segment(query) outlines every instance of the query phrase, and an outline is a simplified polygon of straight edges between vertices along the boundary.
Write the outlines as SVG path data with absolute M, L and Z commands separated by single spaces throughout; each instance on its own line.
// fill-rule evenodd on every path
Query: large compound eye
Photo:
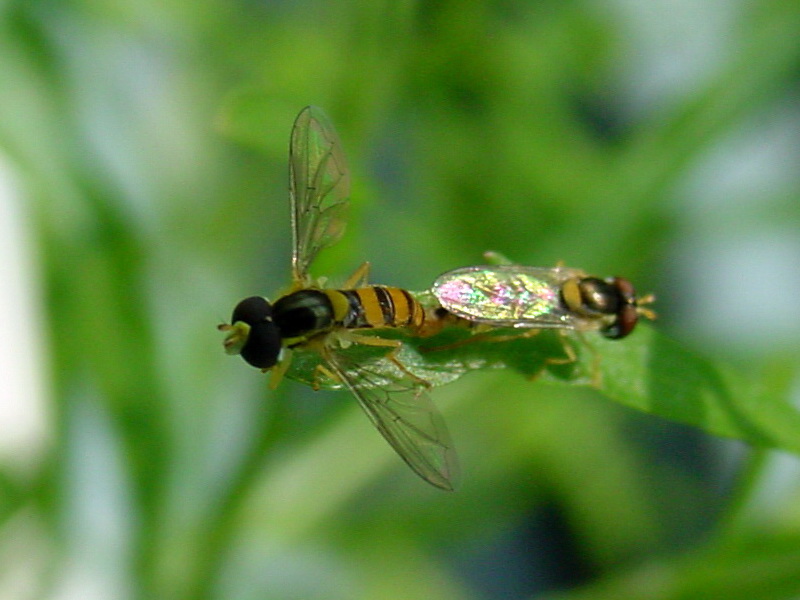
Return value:
M 634 328 L 638 321 L 638 312 L 634 304 L 625 304 L 618 313 L 615 321 L 608 327 L 601 331 L 602 335 L 610 339 L 620 339 L 630 334 Z
M 582 302 L 582 308 L 587 312 L 591 314 L 606 315 L 612 315 L 617 313 L 620 309 L 620 297 L 619 292 L 616 286 L 609 282 L 598 278 L 588 277 L 581 280 L 579 284 Z
M 246 362 L 255 367 L 263 369 L 270 368 L 276 364 L 281 350 L 282 344 L 280 332 L 272 320 L 272 307 L 267 300 L 261 297 L 254 296 L 241 301 L 234 309 L 231 321 L 234 326 L 238 321 L 249 326 L 246 339 L 240 350 L 240 354 Z
M 279 330 L 271 320 L 265 320 L 251 326 L 247 340 L 241 350 L 241 355 L 244 360 L 251 365 L 258 368 L 265 369 L 273 367 L 277 362 L 282 346 Z
M 631 333 L 635 327 L 638 321 L 639 311 L 637 307 L 637 300 L 635 290 L 632 285 L 627 279 L 616 277 L 607 281 L 607 284 L 613 289 L 617 304 L 616 315 L 615 321 L 601 332 L 605 337 L 612 339 L 620 339 L 625 337 Z
M 257 323 L 272 317 L 272 306 L 264 297 L 254 296 L 245 299 L 239 302 L 234 309 L 231 320 L 232 324 L 240 321 L 252 326 Z

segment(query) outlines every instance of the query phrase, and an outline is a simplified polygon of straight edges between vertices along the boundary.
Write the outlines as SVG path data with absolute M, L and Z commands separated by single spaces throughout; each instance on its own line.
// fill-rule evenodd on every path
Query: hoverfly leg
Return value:
M 320 381 L 321 377 L 326 378 L 331 381 L 341 383 L 341 378 L 335 373 L 322 364 L 319 364 L 315 366 L 312 387 L 313 390 L 318 392 L 321 387 Z
M 598 351 L 585 337 L 583 331 L 575 331 L 574 334 L 579 338 L 582 345 L 586 347 L 592 356 L 590 371 L 590 385 L 595 388 L 599 388 L 602 383 L 602 374 L 600 368 L 601 355 Z M 567 357 L 563 359 L 548 359 L 548 364 L 556 365 L 563 364 L 570 364 L 576 362 L 578 359 L 576 352 L 570 342 L 570 337 L 567 331 L 559 331 L 563 350 Z
M 384 358 L 390 361 L 403 373 L 420 385 L 430 389 L 431 383 L 410 372 L 408 369 L 397 356 L 399 351 L 403 344 L 400 340 L 395 340 L 371 336 L 360 335 L 352 332 L 348 332 L 348 339 L 354 343 L 372 346 L 389 348 L 391 349 Z
M 290 349 L 284 347 L 280 359 L 276 365 L 267 369 L 261 370 L 264 372 L 270 372 L 269 389 L 274 390 L 279 386 L 290 366 L 292 361 L 292 353 Z
M 565 330 L 556 330 L 565 356 L 562 358 L 550 358 L 546 359 L 546 363 L 552 365 L 556 365 L 571 364 L 577 361 L 578 358 L 575 350 L 570 343 L 570 338 L 568 332 Z M 582 336 L 580 332 L 577 332 L 577 335 Z
M 489 250 L 483 253 L 484 258 L 489 265 L 498 265 L 500 266 L 507 265 L 505 266 L 515 264 L 504 255 L 498 252 Z
M 389 360 L 402 372 L 408 376 L 412 380 L 420 386 L 429 389 L 433 387 L 431 383 L 408 370 L 408 369 L 397 356 L 399 349 L 399 347 L 390 352 L 386 357 Z
M 362 335 L 352 331 L 343 332 L 341 333 L 346 333 L 346 339 L 350 342 L 363 345 L 383 347 L 388 347 L 393 349 L 397 349 L 402 345 L 402 341 L 398 340 L 389 339 L 373 336 Z
M 427 347 L 422 347 L 418 350 L 423 353 L 435 352 L 457 348 L 477 342 L 481 343 L 486 342 L 507 342 L 513 340 L 535 336 L 542 330 L 538 329 L 528 329 L 521 333 L 500 335 L 494 335 L 492 328 L 481 324 L 471 326 L 474 332 L 471 336 L 446 345 Z
M 365 262 L 356 269 L 356 271 L 343 283 L 343 289 L 351 289 L 363 287 L 367 286 L 367 280 L 371 264 L 369 262 Z
M 564 356 L 562 357 L 547 357 L 542 360 L 538 369 L 534 372 L 526 376 L 528 381 L 534 381 L 540 377 L 543 371 L 551 366 L 568 365 L 576 362 L 578 357 L 574 349 L 570 343 L 569 333 L 565 330 L 557 330 L 558 337 Z M 535 329 L 531 332 L 539 332 L 539 329 Z

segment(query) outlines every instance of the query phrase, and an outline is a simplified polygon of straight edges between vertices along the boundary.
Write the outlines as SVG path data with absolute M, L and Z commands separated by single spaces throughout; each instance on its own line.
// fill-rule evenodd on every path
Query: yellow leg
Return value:
M 467 338 L 446 345 L 420 348 L 420 353 L 436 352 L 460 347 L 477 342 L 505 342 L 517 339 L 531 337 L 539 334 L 541 330 L 534 328 L 525 330 L 521 333 L 508 335 L 492 335 L 492 331 L 478 331 Z
M 357 344 L 382 347 L 399 348 L 402 344 L 401 340 L 388 339 L 375 336 L 365 335 L 360 334 L 352 330 L 347 330 L 345 339 L 350 342 Z
M 402 345 L 402 341 L 370 336 L 360 335 L 351 331 L 348 334 L 347 339 L 353 343 L 371 346 L 392 348 L 385 358 L 391 361 L 399 370 L 418 383 L 427 387 L 431 387 L 430 383 L 409 371 L 407 367 L 398 359 L 397 354 Z
M 314 376 L 313 380 L 312 387 L 315 391 L 319 391 L 321 387 L 319 381 L 321 376 L 337 382 L 341 382 L 340 377 L 335 373 L 322 364 L 318 364 L 315 368 L 314 372 Z
M 488 264 L 502 266 L 515 264 L 502 254 L 498 252 L 494 251 L 487 251 L 482 254 L 484 258 Z
M 578 331 L 577 334 L 580 337 L 581 341 L 588 349 L 592 353 L 591 372 L 591 383 L 592 387 L 599 388 L 602 383 L 602 374 L 600 370 L 600 366 L 601 356 L 593 345 L 585 339 L 582 332 Z
M 559 364 L 568 364 L 576 362 L 578 358 L 572 346 L 569 342 L 569 335 L 567 330 L 557 330 L 561 342 L 562 348 L 565 354 L 565 358 L 548 358 L 545 362 L 548 364 L 558 365 Z M 577 335 L 580 335 L 579 331 Z
M 269 389 L 273 390 L 277 388 L 281 382 L 285 374 L 288 370 L 292 361 L 292 351 L 285 347 L 282 352 L 283 352 L 279 362 L 274 366 L 268 369 L 262 370 L 265 372 L 269 371 L 270 373 Z
M 542 330 L 538 328 L 531 328 L 517 334 L 501 335 L 492 335 L 492 331 L 485 331 L 477 333 L 468 338 L 449 344 L 441 346 L 419 348 L 421 353 L 435 352 L 452 349 L 478 342 L 505 342 L 537 336 Z M 550 365 L 564 365 L 574 363 L 579 359 L 570 341 L 570 330 L 557 330 L 565 356 L 561 358 L 557 357 L 549 357 L 544 359 L 542 369 Z M 592 346 L 585 340 L 580 332 L 575 332 L 593 354 L 592 371 L 592 385 L 596 387 L 600 386 L 599 356 Z M 539 377 L 541 370 L 527 377 L 530 381 Z
M 367 280 L 370 268 L 370 262 L 365 262 L 360 266 L 356 270 L 343 284 L 343 289 L 353 289 L 366 286 L 367 284 Z

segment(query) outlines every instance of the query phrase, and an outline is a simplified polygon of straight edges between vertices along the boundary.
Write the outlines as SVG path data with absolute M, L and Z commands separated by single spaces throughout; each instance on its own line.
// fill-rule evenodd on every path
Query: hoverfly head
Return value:
M 272 306 L 264 297 L 254 296 L 245 299 L 238 303 L 233 312 L 230 324 L 220 324 L 217 329 L 228 333 L 223 343 L 227 354 L 240 354 L 246 362 L 255 367 L 265 369 L 273 367 L 278 361 L 282 345 L 280 332 L 272 319 Z

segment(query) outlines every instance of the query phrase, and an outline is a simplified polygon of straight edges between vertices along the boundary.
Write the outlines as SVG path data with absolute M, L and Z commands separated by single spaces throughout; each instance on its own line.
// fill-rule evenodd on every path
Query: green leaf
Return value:
M 610 578 L 576 591 L 545 596 L 547 600 L 601 600 L 623 598 L 631 600 L 682 600 L 716 598 L 731 600 L 779 600 L 796 597 L 800 588 L 800 536 L 795 532 L 787 533 L 752 534 L 729 544 L 709 548 L 657 564 L 649 564 L 624 575 Z
M 712 361 L 700 356 L 648 326 L 642 326 L 628 339 L 617 342 L 602 339 L 597 346 L 603 357 L 601 369 L 603 378 L 600 390 L 611 399 L 644 412 L 698 427 L 712 434 L 739 439 L 760 446 L 780 448 L 800 454 L 800 415 L 785 397 L 766 390 L 756 373 L 749 374 L 726 364 Z
M 391 331 L 381 331 L 379 335 L 403 340 L 399 358 L 409 370 L 435 387 L 449 383 L 475 369 L 510 368 L 530 379 L 538 378 L 550 383 L 593 387 L 610 399 L 643 412 L 700 428 L 711 434 L 737 439 L 759 446 L 780 448 L 800 454 L 800 415 L 784 398 L 761 387 L 755 374 L 749 376 L 730 366 L 713 362 L 692 352 L 645 323 L 640 325 L 632 335 L 622 340 L 609 340 L 593 333 L 579 334 L 568 332 L 506 329 L 475 337 L 465 330 L 451 329 L 431 338 L 413 338 Z M 315 370 L 321 359 L 315 352 L 296 351 L 287 377 L 322 388 L 340 389 L 338 382 L 327 379 Z M 341 351 L 350 363 L 380 371 L 385 348 L 355 344 Z M 533 381 L 523 381 L 519 385 L 536 385 Z

